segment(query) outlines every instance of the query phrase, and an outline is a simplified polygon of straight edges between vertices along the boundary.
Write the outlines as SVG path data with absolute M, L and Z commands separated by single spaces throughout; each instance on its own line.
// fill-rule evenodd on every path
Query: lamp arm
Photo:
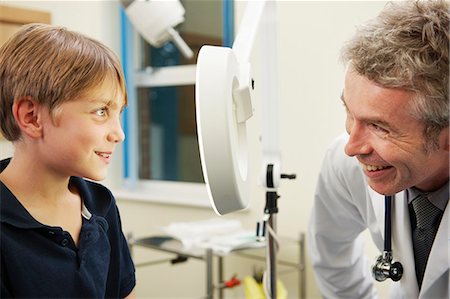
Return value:
M 239 103 L 248 103 L 252 97 L 253 90 L 258 88 L 261 100 L 262 114 L 262 160 L 260 180 L 263 186 L 270 189 L 276 189 L 279 185 L 281 174 L 281 157 L 279 148 L 278 127 L 279 118 L 278 115 L 278 80 L 277 59 L 278 55 L 277 22 L 276 1 L 265 0 L 263 1 L 249 1 L 247 5 L 235 40 L 232 49 L 240 66 L 240 85 L 237 92 L 234 92 L 235 100 Z M 250 58 L 253 48 L 257 41 L 261 52 L 259 64 L 263 66 L 261 80 L 257 82 L 251 77 Z M 258 40 L 256 39 L 258 32 L 262 32 Z M 270 164 L 271 170 L 268 174 L 268 168 Z M 249 113 L 246 119 L 250 117 L 252 113 Z M 244 107 L 253 105 L 242 105 Z
M 250 59 L 251 54 L 255 41 L 256 36 L 258 32 L 258 28 L 263 15 L 267 0 L 261 1 L 248 1 L 239 29 L 232 47 L 233 51 L 234 52 L 239 63 L 248 63 Z
M 267 1 L 266 4 L 263 17 L 261 21 L 260 29 L 263 34 L 260 35 L 260 48 L 259 65 L 263 66 L 261 73 L 261 82 L 255 82 L 256 88 L 260 88 L 261 105 L 262 149 L 262 157 L 261 174 L 260 179 L 263 186 L 269 189 L 276 189 L 279 187 L 281 175 L 281 155 L 279 145 L 279 109 L 278 76 L 278 46 L 276 1 Z M 267 172 L 269 165 L 272 165 L 271 175 Z M 269 175 L 273 176 L 270 179 Z

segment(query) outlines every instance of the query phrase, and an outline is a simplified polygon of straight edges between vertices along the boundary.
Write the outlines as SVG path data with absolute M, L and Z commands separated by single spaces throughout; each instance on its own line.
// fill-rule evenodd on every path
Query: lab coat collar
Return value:
M 418 298 L 419 294 L 419 289 L 416 276 L 412 238 L 411 226 L 408 205 L 405 192 L 400 192 L 395 195 L 394 202 L 392 209 L 392 246 L 394 261 L 399 261 L 403 267 L 403 276 L 400 281 L 396 282 L 394 284 L 400 284 L 400 287 L 403 293 L 401 298 Z
M 448 276 L 449 268 L 449 241 L 450 243 L 449 234 L 449 224 L 450 226 L 449 217 L 450 217 L 449 212 L 448 204 L 447 204 L 433 244 L 430 253 L 427 264 L 427 267 L 425 271 L 420 294 L 422 298 L 427 298 L 426 294 L 433 286 L 434 282 L 436 282 L 442 275 L 447 274 Z
M 411 229 L 409 213 L 405 192 L 404 191 L 396 194 L 393 201 L 391 213 L 391 224 L 393 262 L 398 261 L 403 265 L 403 276 L 399 282 L 392 282 L 393 288 L 391 292 L 391 298 L 418 298 L 419 292 L 415 270 L 413 247 L 411 235 Z M 385 205 L 384 195 L 379 194 L 369 187 L 369 192 L 371 195 L 372 202 L 382 238 L 384 241 L 384 211 Z M 383 241 L 379 247 L 382 252 L 384 248 Z
M 402 296 L 395 296 L 392 298 L 431 298 L 429 293 L 433 291 L 436 283 L 439 283 L 444 275 L 448 276 L 449 270 L 449 254 L 448 250 L 449 246 L 449 217 L 450 219 L 448 204 L 445 210 L 431 250 L 420 293 L 416 277 L 411 228 L 408 205 L 404 192 L 400 192 L 395 197 L 392 212 L 392 245 L 394 261 L 398 261 L 402 263 L 404 272 L 401 280 L 394 283 L 394 289 L 396 284 L 400 284 Z M 383 198 L 380 194 L 379 200 Z

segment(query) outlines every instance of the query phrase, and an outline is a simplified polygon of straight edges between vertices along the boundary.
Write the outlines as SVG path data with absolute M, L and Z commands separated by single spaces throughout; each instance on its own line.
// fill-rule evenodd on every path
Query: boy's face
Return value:
M 124 140 L 124 134 L 120 121 L 120 116 L 124 103 L 120 93 L 116 92 L 117 88 L 111 79 L 106 79 L 100 86 L 91 90 L 79 98 L 63 103 L 60 107 L 56 119 L 52 120 L 51 116 L 47 113 L 44 122 L 43 138 L 40 142 L 40 155 L 45 161 L 51 171 L 63 176 L 79 176 L 94 180 L 101 180 L 105 178 L 107 173 L 107 168 L 116 145 Z

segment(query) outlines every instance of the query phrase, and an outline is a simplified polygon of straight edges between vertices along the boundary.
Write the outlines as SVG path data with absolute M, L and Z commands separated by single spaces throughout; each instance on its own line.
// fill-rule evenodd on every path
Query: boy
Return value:
M 108 189 L 84 178 L 95 181 L 104 179 L 115 146 L 125 138 L 118 118 L 127 100 L 124 78 L 120 64 L 114 53 L 99 42 L 64 28 L 39 24 L 31 24 L 25 26 L 0 48 L 0 123 L 2 135 L 14 144 L 15 150 L 13 157 L 0 162 L 0 211 L 1 297 L 40 298 L 115 298 L 134 297 L 135 272 L 126 241 L 122 232 L 120 218 L 114 198 Z

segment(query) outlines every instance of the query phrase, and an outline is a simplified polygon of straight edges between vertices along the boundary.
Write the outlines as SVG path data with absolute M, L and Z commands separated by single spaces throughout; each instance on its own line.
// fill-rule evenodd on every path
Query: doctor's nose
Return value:
M 349 135 L 349 139 L 345 147 L 345 153 L 349 156 L 366 155 L 371 153 L 372 149 L 367 133 L 359 124 L 355 124 L 350 127 L 352 128 L 346 128 Z

